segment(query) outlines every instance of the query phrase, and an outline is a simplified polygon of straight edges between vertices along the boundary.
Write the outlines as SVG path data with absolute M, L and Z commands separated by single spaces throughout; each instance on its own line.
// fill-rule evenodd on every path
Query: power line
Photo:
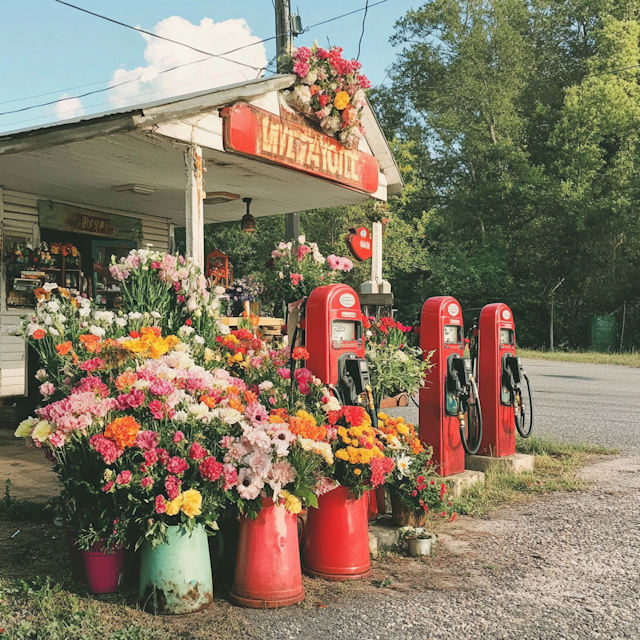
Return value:
M 367 14 L 368 12 L 369 0 L 366 0 L 365 10 L 363 18 L 362 29 L 358 45 L 358 51 L 356 59 L 359 60 L 361 50 L 361 46 L 363 38 L 365 33 L 365 29 Z
M 260 70 L 261 68 L 224 57 L 225 54 L 214 54 L 173 39 L 153 33 L 117 20 L 96 13 L 75 5 L 69 3 L 62 0 L 54 0 L 54 1 L 77 10 L 102 19 L 146 35 L 179 45 L 186 47 L 196 52 L 221 59 L 250 68 L 256 71 Z M 241 48 L 237 48 L 227 53 L 235 52 Z
M 253 42 L 219 54 L 214 54 L 197 49 L 187 44 L 158 35 L 84 9 L 60 0 L 54 0 L 59 3 L 121 26 L 186 47 L 205 54 L 208 57 L 178 65 L 158 71 L 157 75 L 167 73 L 193 64 L 197 64 L 213 58 L 218 58 L 226 60 L 232 63 L 248 67 L 259 72 L 270 69 L 270 63 L 265 67 L 258 68 L 241 62 L 223 57 L 232 53 L 276 39 L 280 34 Z M 369 8 L 388 2 L 390 0 L 382 0 L 370 5 L 368 0 L 366 0 L 365 7 L 311 25 L 305 29 L 305 33 L 314 28 L 355 14 L 364 11 L 363 30 L 360 40 L 362 42 L 366 17 Z M 141 73 L 129 80 L 97 90 L 63 98 L 65 100 L 78 99 L 105 92 L 118 87 L 135 82 L 147 74 Z M 92 86 L 106 82 L 111 82 L 112 79 L 89 84 L 7 101 L 0 103 L 5 104 L 54 94 L 65 93 L 74 89 Z M 58 99 L 17 109 L 0 112 L 0 116 L 18 113 L 55 104 L 61 100 Z M 46 116 L 18 121 L 9 124 L 17 124 L 39 119 Z M 360 54 L 360 43 L 359 45 L 358 58 Z M 135 75 L 130 74 L 124 78 Z

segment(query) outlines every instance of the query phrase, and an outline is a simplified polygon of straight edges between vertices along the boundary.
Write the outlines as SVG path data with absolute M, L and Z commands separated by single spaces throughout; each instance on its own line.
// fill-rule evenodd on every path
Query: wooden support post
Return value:
M 373 222 L 372 227 L 372 275 L 371 280 L 378 285 L 380 285 L 382 281 L 382 224 L 379 222 Z
M 193 258 L 195 264 L 204 270 L 204 233 L 203 200 L 204 196 L 203 183 L 203 164 L 201 147 L 192 144 L 186 153 L 187 176 L 185 198 L 186 242 L 186 249 L 187 255 Z

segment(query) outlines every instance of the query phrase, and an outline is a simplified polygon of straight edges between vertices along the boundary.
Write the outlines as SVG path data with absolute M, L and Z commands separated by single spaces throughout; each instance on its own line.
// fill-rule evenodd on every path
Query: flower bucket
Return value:
M 263 500 L 262 507 L 255 521 L 246 516 L 241 516 L 237 559 L 234 583 L 228 596 L 233 604 L 253 608 L 275 608 L 294 604 L 304 599 L 304 591 L 302 585 L 298 537 L 298 517 L 281 506 L 274 505 L 273 500 L 269 498 Z
M 419 512 L 406 508 L 398 498 L 392 497 L 391 503 L 392 507 L 392 520 L 395 525 L 400 526 L 422 527 L 426 523 L 427 515 L 423 512 Z
M 371 568 L 368 532 L 368 502 L 366 493 L 359 499 L 355 499 L 346 487 L 339 487 L 318 498 L 318 508 L 309 508 L 305 537 L 303 571 L 308 575 L 332 581 L 342 581 L 362 579 L 369 576 Z
M 410 557 L 426 556 L 430 556 L 432 541 L 430 537 L 425 539 L 411 539 L 407 540 L 408 544 L 408 549 Z
M 78 540 L 77 533 L 74 529 L 66 528 L 66 543 L 69 554 L 73 578 L 75 582 L 83 583 L 87 583 L 83 554 L 78 545 Z
M 113 549 L 108 555 L 104 550 L 104 543 L 101 541 L 92 546 L 89 551 L 82 551 L 87 580 L 90 592 L 94 594 L 99 594 L 114 593 L 122 583 L 124 578 L 124 569 L 125 551 L 122 549 Z
M 142 607 L 161 614 L 183 614 L 192 613 L 209 607 L 213 601 L 213 586 L 208 541 L 204 525 L 197 525 L 191 532 L 183 526 L 169 526 L 167 530 L 168 541 L 159 545 L 154 549 L 148 541 L 143 544 L 141 560 L 139 594 Z

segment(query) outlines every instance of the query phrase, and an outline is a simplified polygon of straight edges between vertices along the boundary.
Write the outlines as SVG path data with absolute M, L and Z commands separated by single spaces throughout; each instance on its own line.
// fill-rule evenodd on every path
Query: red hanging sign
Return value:
M 262 159 L 341 184 L 350 188 L 373 194 L 378 188 L 378 163 L 372 155 L 356 150 L 347 149 L 334 139 L 309 127 L 244 103 L 238 103 L 230 107 L 224 108 L 221 112 L 224 122 L 223 134 L 225 150 Z
M 369 260 L 372 256 L 372 240 L 370 231 L 365 227 L 359 227 L 346 237 L 347 244 L 351 252 L 357 260 L 362 261 Z

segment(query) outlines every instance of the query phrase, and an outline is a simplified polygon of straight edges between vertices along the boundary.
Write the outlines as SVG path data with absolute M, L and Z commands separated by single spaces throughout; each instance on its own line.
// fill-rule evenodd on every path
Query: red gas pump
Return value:
M 492 303 L 482 309 L 477 330 L 477 367 L 479 391 L 483 409 L 484 427 L 479 454 L 484 456 L 503 457 L 515 454 L 515 429 L 525 438 L 531 435 L 533 424 L 531 394 L 529 381 L 523 369 L 521 358 L 516 356 L 515 328 L 511 309 L 504 303 Z M 526 383 L 526 402 L 524 396 L 523 383 Z
M 480 444 L 482 429 L 482 416 L 475 382 L 472 372 L 470 359 L 464 357 L 464 329 L 460 305 L 454 298 L 447 296 L 429 298 L 424 304 L 421 316 L 420 345 L 426 357 L 432 351 L 431 362 L 435 365 L 425 387 L 419 390 L 419 431 L 421 439 L 424 443 L 433 447 L 433 460 L 442 476 L 447 476 L 463 472 L 465 468 L 465 454 L 475 454 Z
M 361 404 L 361 397 L 370 381 L 365 355 L 365 345 L 362 322 L 363 317 L 358 296 L 354 289 L 344 284 L 335 284 L 318 287 L 312 291 L 307 301 L 301 325 L 303 332 L 303 343 L 309 354 L 306 365 L 323 383 L 331 386 L 341 402 L 346 405 Z

